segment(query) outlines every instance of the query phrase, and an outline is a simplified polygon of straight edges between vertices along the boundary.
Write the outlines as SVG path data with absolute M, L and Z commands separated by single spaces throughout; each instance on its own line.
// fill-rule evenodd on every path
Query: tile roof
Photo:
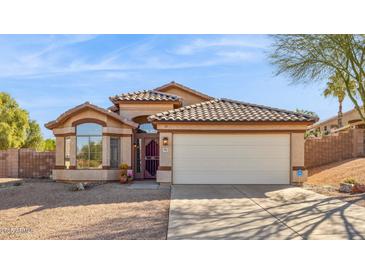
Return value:
M 142 90 L 144 91 L 140 91 L 134 92 L 121 94 L 110 97 L 110 99 L 113 103 L 117 103 L 119 101 L 165 101 L 178 102 L 182 99 L 179 96 L 173 95 L 168 94 L 154 90 Z
M 315 122 L 316 117 L 290 111 L 253 104 L 226 99 L 215 99 L 212 100 L 164 112 L 149 116 L 149 121 L 163 121 L 186 122 Z

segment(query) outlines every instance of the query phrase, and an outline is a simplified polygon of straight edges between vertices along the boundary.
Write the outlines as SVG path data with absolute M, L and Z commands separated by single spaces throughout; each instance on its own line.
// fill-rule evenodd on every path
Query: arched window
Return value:
M 77 169 L 102 169 L 102 126 L 98 124 L 94 123 L 84 123 L 76 126 L 77 144 Z
M 140 124 L 138 128 L 140 132 L 147 133 L 157 133 L 157 130 L 153 127 L 152 123 L 143 123 L 141 124 Z

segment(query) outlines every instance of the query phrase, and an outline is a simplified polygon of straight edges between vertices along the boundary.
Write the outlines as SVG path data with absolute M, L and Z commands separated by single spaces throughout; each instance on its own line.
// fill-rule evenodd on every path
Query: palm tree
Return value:
M 346 96 L 346 85 L 343 79 L 343 77 L 341 77 L 341 72 L 336 72 L 334 75 L 329 78 L 329 82 L 327 83 L 327 87 L 323 93 L 324 97 L 336 97 L 338 100 L 339 107 L 338 114 L 338 128 L 340 128 L 343 126 L 342 121 L 342 115 L 343 117 L 342 109 L 342 105 L 344 100 Z M 355 94 L 356 87 L 354 81 L 350 82 L 350 87 L 351 93 Z

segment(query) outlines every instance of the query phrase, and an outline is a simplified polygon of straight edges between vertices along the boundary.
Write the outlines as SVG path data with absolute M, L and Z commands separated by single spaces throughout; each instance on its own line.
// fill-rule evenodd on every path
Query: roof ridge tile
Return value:
M 164 112 L 149 116 L 150 121 L 160 120 L 167 121 L 219 121 L 223 122 L 230 121 L 277 121 L 314 122 L 316 117 L 282 109 L 242 102 L 224 98 L 220 99 L 214 98 L 214 99 L 183 107 L 172 110 L 166 113 Z

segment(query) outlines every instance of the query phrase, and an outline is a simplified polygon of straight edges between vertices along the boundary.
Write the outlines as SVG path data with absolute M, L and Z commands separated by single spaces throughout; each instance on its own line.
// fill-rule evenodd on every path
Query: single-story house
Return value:
M 365 123 L 362 121 L 360 116 L 357 110 L 356 109 L 352 109 L 342 114 L 342 128 L 338 128 L 338 115 L 336 115 L 322 121 L 318 121 L 318 122 L 314 124 L 309 126 L 308 129 L 309 132 L 313 132 L 317 131 L 323 134 L 345 130 L 352 127 L 364 127 Z
M 110 97 L 113 106 L 108 109 L 101 108 L 87 102 L 69 110 L 44 126 L 53 131 L 56 138 L 56 166 L 52 173 L 56 181 L 67 181 L 118 180 L 120 172 L 118 168 L 121 163 L 127 163 L 135 180 L 154 179 L 161 184 L 287 184 L 304 181 L 306 177 L 304 162 L 304 134 L 307 127 L 315 122 L 315 117 L 280 109 L 226 99 L 217 99 L 175 82 L 172 82 L 154 89 L 121 94 Z

